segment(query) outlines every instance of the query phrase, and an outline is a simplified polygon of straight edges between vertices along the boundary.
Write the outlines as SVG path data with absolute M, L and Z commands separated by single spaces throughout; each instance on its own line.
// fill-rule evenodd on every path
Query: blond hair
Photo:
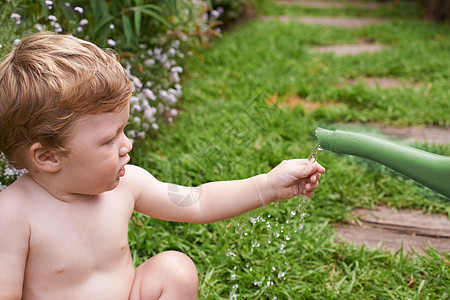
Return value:
M 67 35 L 58 35 L 50 33 L 38 33 L 23 39 L 0 65 L 0 150 L 15 167 L 23 167 L 22 154 L 24 149 L 37 141 L 48 149 L 62 153 L 69 154 L 63 146 L 65 141 L 70 135 L 72 127 L 81 115 L 120 111 L 128 104 L 132 89 L 130 82 L 116 57 L 102 50 L 92 43 Z

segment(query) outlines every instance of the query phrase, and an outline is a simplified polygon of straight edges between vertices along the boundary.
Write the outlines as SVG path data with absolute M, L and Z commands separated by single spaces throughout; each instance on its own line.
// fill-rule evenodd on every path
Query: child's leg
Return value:
M 137 268 L 134 282 L 129 300 L 171 299 L 197 299 L 198 295 L 198 277 L 196 268 L 192 260 L 186 255 L 182 253 L 174 251 L 167 251 L 156 255 L 148 260 Z

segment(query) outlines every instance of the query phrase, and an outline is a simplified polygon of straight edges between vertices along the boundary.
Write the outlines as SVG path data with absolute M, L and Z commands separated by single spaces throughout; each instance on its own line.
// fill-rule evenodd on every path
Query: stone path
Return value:
M 352 79 L 347 81 L 339 86 L 342 87 L 351 84 L 357 84 L 359 80 L 360 80 L 364 81 L 367 85 L 373 88 L 381 88 L 386 89 L 398 87 L 410 87 L 408 88 L 417 87 L 423 87 L 423 84 L 419 82 L 412 82 L 404 80 L 400 80 L 396 78 L 382 77 L 375 78 L 369 77 L 362 77 L 364 78 L 356 79 Z
M 444 128 L 435 126 L 419 127 L 394 127 L 390 126 L 374 125 L 379 127 L 383 133 L 389 136 L 401 139 L 407 142 L 411 143 L 415 143 L 440 144 L 450 144 L 450 128 Z
M 379 8 L 380 4 L 379 2 L 370 2 L 348 1 L 344 2 L 322 1 L 317 1 L 295 0 L 278 0 L 277 3 L 283 5 L 299 5 L 309 7 L 317 7 L 321 8 L 334 7 L 339 7 L 352 6 L 363 7 L 372 9 L 376 9 Z
M 376 210 L 357 209 L 352 212 L 353 220 L 346 224 L 335 224 L 339 236 L 342 240 L 370 247 L 381 246 L 384 250 L 397 251 L 402 248 L 405 252 L 410 252 L 414 249 L 418 252 L 424 254 L 423 250 L 431 246 L 440 252 L 450 251 L 450 219 L 444 215 L 426 215 L 418 211 L 402 210 L 395 211 L 386 207 L 381 207 Z M 389 127 L 377 124 L 371 124 L 367 126 L 375 127 L 384 134 L 390 137 L 401 139 L 407 142 L 416 142 L 434 144 L 450 144 L 450 128 L 443 128 L 431 126 L 425 127 Z M 328 17 L 305 17 L 282 16 L 274 17 L 264 17 L 265 20 L 278 20 L 285 23 L 293 22 L 353 28 L 382 23 L 388 21 L 387 19 Z M 372 53 L 383 50 L 385 46 L 364 41 L 358 44 L 346 45 L 332 45 L 312 48 L 311 50 L 320 53 L 329 52 L 339 55 L 355 55 L 363 52 Z M 379 8 L 379 3 L 349 1 L 345 2 L 292 0 L 277 0 L 280 5 L 299 5 L 313 7 L 342 7 L 346 5 L 363 6 L 373 9 Z M 306 112 L 314 110 L 322 106 L 337 105 L 339 103 L 318 103 L 304 99 L 296 95 L 287 97 L 282 102 L 278 102 L 278 95 L 276 94 L 267 100 L 269 105 L 275 105 L 291 107 L 301 105 Z M 418 87 L 424 86 L 422 84 L 402 81 L 394 78 L 372 78 L 366 77 L 361 79 L 373 88 Z M 354 84 L 362 78 L 355 80 L 349 80 L 344 84 Z
M 378 52 L 385 48 L 383 45 L 367 43 L 362 43 L 358 44 L 351 44 L 335 45 L 323 46 L 312 48 L 312 51 L 323 53 L 330 52 L 340 56 L 345 55 L 354 55 L 359 54 L 365 52 L 369 53 Z
M 337 123 L 335 128 L 339 129 L 360 132 L 373 132 L 378 133 L 394 140 L 408 144 L 415 143 L 431 144 L 438 145 L 450 144 L 450 127 L 426 126 L 414 126 L 404 127 L 388 126 L 377 123 L 370 123 L 366 124 L 356 123 Z
M 262 19 L 268 21 L 274 20 L 278 20 L 285 23 L 292 22 L 299 22 L 308 24 L 319 25 L 325 25 L 351 28 L 360 27 L 366 26 L 372 24 L 378 24 L 382 23 L 387 22 L 387 19 L 380 19 L 359 17 L 311 17 L 305 16 L 301 17 L 293 16 L 267 16 Z

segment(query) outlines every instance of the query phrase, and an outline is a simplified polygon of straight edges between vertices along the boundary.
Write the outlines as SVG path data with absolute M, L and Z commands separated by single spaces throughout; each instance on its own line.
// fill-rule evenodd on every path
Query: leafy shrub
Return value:
M 0 56 L 6 55 L 22 37 L 38 31 L 52 31 L 63 34 L 71 34 L 83 39 L 92 41 L 101 47 L 111 48 L 119 54 L 127 75 L 133 84 L 133 94 L 131 100 L 130 120 L 127 133 L 131 140 L 141 139 L 149 135 L 154 136 L 163 122 L 171 122 L 177 114 L 177 103 L 182 95 L 181 76 L 183 72 L 183 62 L 186 56 L 192 54 L 192 50 L 219 34 L 216 28 L 221 12 L 211 10 L 211 4 L 204 1 L 176 0 L 156 0 L 149 4 L 142 0 L 97 0 L 59 1 L 43 0 L 39 1 L 9 0 L 3 5 L 0 15 Z M 12 169 L 0 156 L 0 189 L 12 182 L 19 173 Z

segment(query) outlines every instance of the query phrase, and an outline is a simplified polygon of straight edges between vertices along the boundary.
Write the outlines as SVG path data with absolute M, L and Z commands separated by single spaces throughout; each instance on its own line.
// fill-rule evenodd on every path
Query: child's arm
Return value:
M 318 185 L 319 176 L 324 173 L 325 169 L 317 163 L 312 163 L 306 160 L 291 160 L 283 162 L 268 173 L 241 180 L 206 183 L 196 188 L 191 188 L 159 182 L 147 172 L 136 167 L 129 166 L 131 177 L 126 179 L 131 181 L 136 197 L 135 210 L 156 218 L 173 221 L 200 223 L 207 223 L 238 216 L 248 211 L 278 200 L 288 199 L 300 194 L 311 196 Z
M 22 296 L 22 289 L 26 262 L 28 251 L 28 247 L 30 228 L 25 220 L 27 219 L 24 214 L 24 210 L 19 207 L 16 203 L 18 199 L 8 199 L 7 192 L 3 190 L 4 195 L 0 195 L 0 300 L 12 299 L 20 300 Z

